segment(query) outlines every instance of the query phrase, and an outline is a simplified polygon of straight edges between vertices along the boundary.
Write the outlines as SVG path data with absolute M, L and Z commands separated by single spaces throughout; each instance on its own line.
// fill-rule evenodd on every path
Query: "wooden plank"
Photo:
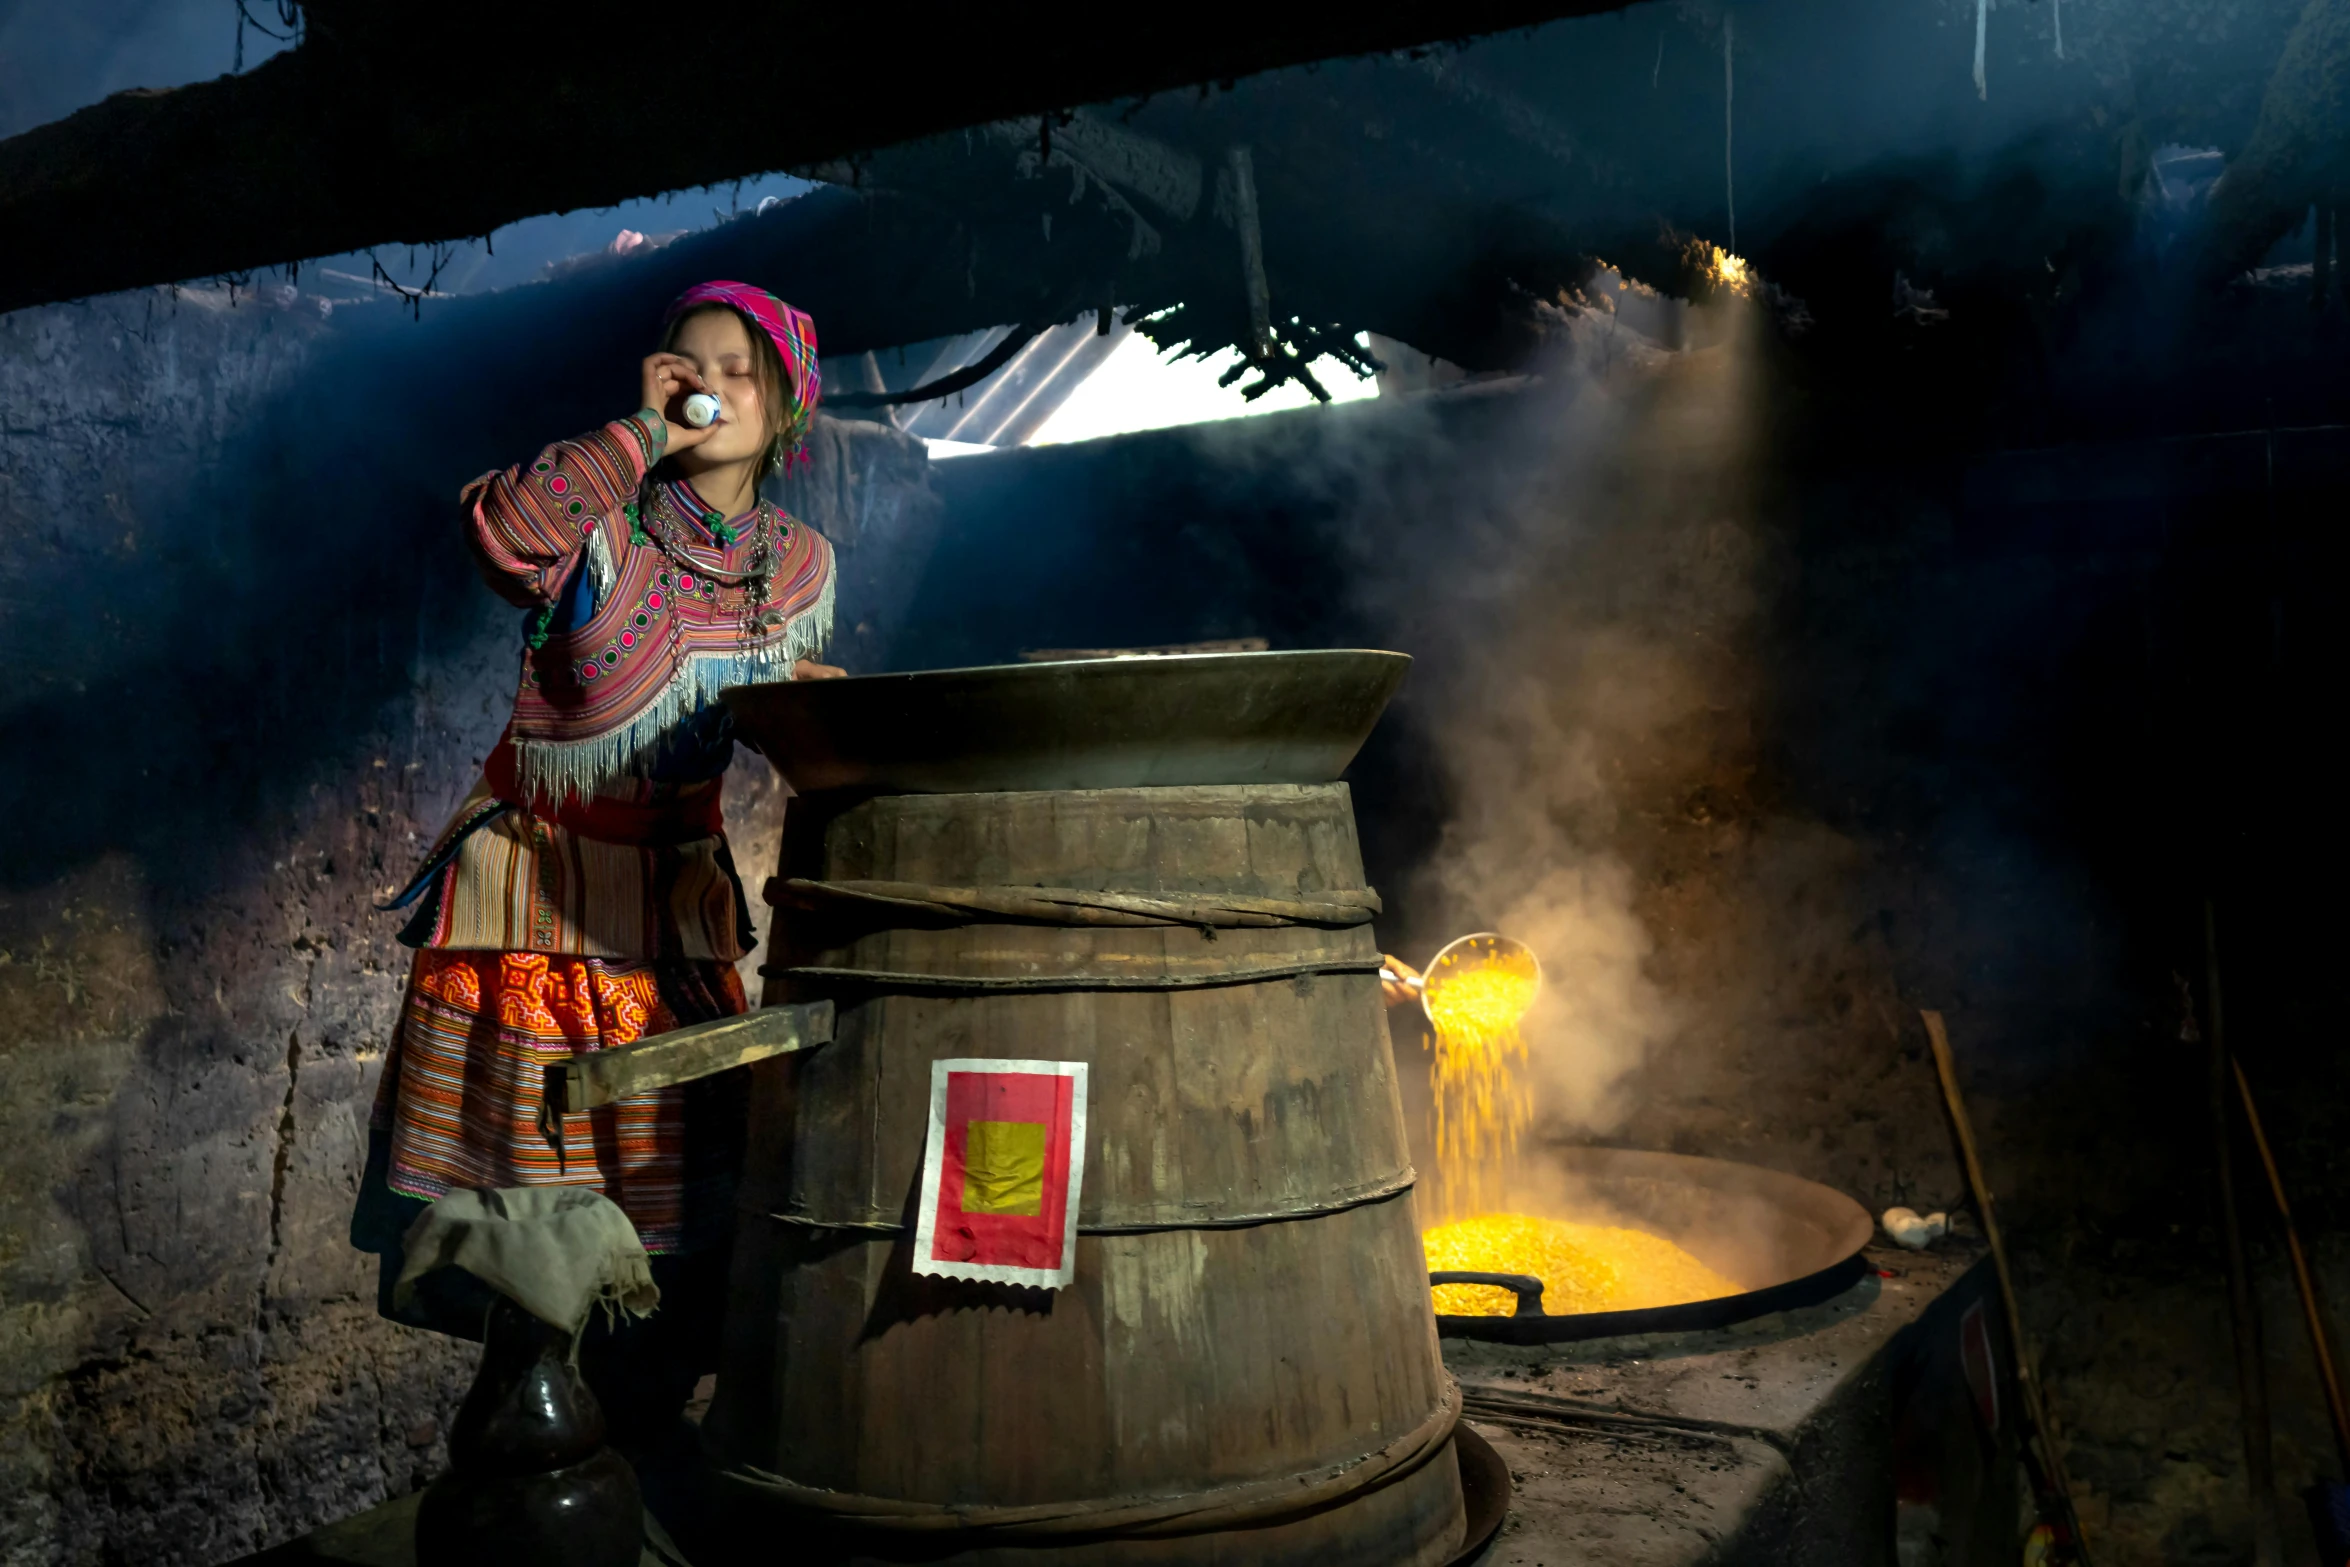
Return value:
M 706 1077 L 725 1070 L 827 1043 L 833 1038 L 834 1004 L 826 1000 L 805 1004 L 765 1006 L 743 1015 L 667 1032 L 634 1044 L 578 1057 L 548 1069 L 549 1091 L 571 1110 L 588 1109 L 612 1103 L 622 1097 Z

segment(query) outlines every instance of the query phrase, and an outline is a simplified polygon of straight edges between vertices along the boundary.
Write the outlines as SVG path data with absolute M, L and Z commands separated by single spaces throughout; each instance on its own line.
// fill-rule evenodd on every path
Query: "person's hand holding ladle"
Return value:
M 1432 1022 L 1437 1022 L 1435 1001 L 1446 985 L 1462 974 L 1496 967 L 1521 971 L 1529 979 L 1523 1003 L 1530 1007 L 1541 976 L 1541 966 L 1532 949 L 1516 939 L 1488 931 L 1459 937 L 1439 950 L 1424 972 L 1384 953 L 1379 973 L 1384 1001 L 1391 1006 L 1417 999 Z

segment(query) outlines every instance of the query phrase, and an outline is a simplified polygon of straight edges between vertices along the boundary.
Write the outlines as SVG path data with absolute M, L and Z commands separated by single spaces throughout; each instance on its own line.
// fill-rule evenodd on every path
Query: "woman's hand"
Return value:
M 791 677 L 796 680 L 815 680 L 841 678 L 847 674 L 846 669 L 803 658 L 795 663 Z
M 681 421 L 682 409 L 677 406 L 688 393 L 709 389 L 693 363 L 679 354 L 663 352 L 646 357 L 642 366 L 642 407 L 659 412 L 668 428 L 664 452 L 674 453 L 691 448 L 708 439 L 720 427 L 716 424 L 697 430 Z

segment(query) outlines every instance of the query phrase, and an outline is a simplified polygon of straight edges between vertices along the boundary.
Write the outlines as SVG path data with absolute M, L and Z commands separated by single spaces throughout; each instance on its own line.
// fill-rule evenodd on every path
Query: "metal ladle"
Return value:
M 1417 992 L 1432 1024 L 1436 1021 L 1430 1006 L 1431 996 L 1458 973 L 1499 961 L 1523 963 L 1534 975 L 1538 994 L 1542 968 L 1532 949 L 1516 939 L 1491 931 L 1462 936 L 1443 946 L 1419 974 L 1408 976 L 1383 968 L 1381 976 Z

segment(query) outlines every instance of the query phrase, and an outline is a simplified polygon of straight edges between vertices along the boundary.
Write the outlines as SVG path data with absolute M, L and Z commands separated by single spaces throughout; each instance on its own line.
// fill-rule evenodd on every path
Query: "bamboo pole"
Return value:
M 2228 1104 L 2231 1059 L 2226 1040 L 2214 908 L 2207 900 L 2204 909 L 2212 1134 L 2238 1376 L 2254 1567 L 2281 1567 L 2283 1556 L 2282 1529 L 2276 1503 L 2272 1428 L 2257 1300 L 2251 1280 L 2235 1190 Z
M 2350 1406 L 2346 1406 L 2337 1367 L 2315 1285 L 2273 1154 L 2240 1061 L 2231 1058 L 2237 1092 L 2282 1224 L 2309 1335 L 2334 1430 L 2339 1460 L 2346 1478 L 2350 1478 Z
M 2038 1443 L 2040 1468 L 2054 1491 L 2076 1559 L 2087 1567 L 2089 1555 L 2066 1471 L 2052 1433 L 2014 1287 L 2012 1271 L 1996 1217 L 1994 1203 L 1957 1078 L 1944 1020 L 1937 1010 L 1920 1011 L 1932 1048 L 1945 1101 L 1953 1122 L 1967 1178 L 1991 1249 L 2002 1300 L 2010 1327 L 2017 1384 L 2031 1429 L 2026 1441 Z

